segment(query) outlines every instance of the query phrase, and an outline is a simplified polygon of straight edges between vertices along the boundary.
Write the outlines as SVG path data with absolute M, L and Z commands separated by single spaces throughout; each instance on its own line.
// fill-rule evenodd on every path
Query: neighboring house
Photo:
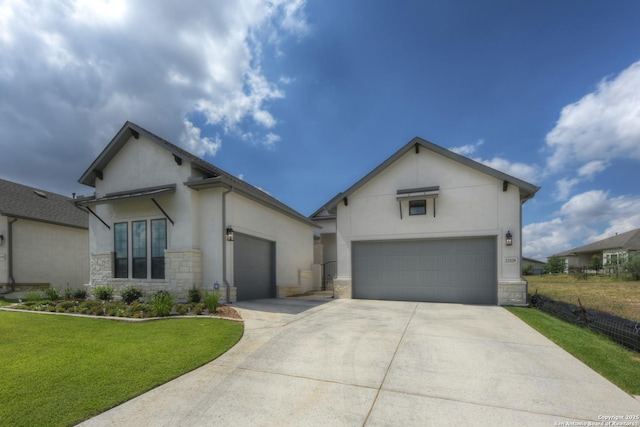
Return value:
M 338 263 L 333 283 L 336 296 L 352 298 L 514 305 L 526 304 L 527 282 L 521 278 L 521 205 L 535 195 L 539 187 L 493 169 L 419 138 L 414 138 L 370 173 L 316 211 L 311 217 L 322 228 L 318 231 L 323 251 L 316 251 L 318 264 Z
M 134 124 L 127 121 L 78 181 L 95 189 L 95 195 L 76 199 L 76 203 L 91 212 L 89 224 L 90 236 L 91 286 L 108 285 L 117 289 L 133 284 L 148 293 L 160 290 L 170 290 L 176 297 L 185 298 L 192 286 L 205 290 L 219 289 L 223 300 L 232 301 L 281 296 L 312 290 L 313 222 L 264 192 Z
M 614 270 L 626 262 L 628 258 L 640 250 L 640 229 L 635 229 L 605 239 L 559 253 L 554 255 L 565 259 L 567 270 L 578 269 L 589 269 L 594 255 L 600 258 L 605 269 Z
M 546 273 L 545 263 L 531 258 L 522 257 L 522 267 L 523 271 L 529 269 L 528 274 L 535 275 L 540 275 Z
M 87 283 L 89 278 L 88 239 L 88 221 L 87 214 L 76 207 L 71 198 L 0 179 L 0 292 L 21 291 L 42 287 L 52 286 L 60 290 L 67 288 L 77 288 Z

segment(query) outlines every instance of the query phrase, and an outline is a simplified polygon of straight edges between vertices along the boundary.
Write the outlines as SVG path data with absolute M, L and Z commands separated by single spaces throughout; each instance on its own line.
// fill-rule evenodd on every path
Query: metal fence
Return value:
M 593 330 L 601 333 L 609 337 L 614 341 L 634 351 L 640 352 L 640 323 L 605 313 L 562 302 L 556 301 L 542 295 L 536 294 L 531 297 L 531 304 L 535 307 L 554 316 L 564 320 Z

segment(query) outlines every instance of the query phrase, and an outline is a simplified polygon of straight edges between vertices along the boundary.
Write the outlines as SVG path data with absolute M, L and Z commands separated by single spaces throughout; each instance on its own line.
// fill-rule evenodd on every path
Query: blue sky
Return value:
M 307 216 L 371 170 L 416 135 L 542 187 L 534 199 L 523 205 L 523 256 L 539 258 L 640 226 L 640 24 L 640 2 L 634 0 L 602 1 L 408 1 L 332 0 L 152 1 L 0 1 L 0 177 L 66 195 L 93 191 L 75 182 L 126 120 L 130 120 L 258 186 Z

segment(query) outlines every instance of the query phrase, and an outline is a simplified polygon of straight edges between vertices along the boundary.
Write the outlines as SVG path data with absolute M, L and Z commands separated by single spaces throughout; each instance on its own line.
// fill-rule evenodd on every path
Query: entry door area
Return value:
M 234 259 L 234 284 L 237 289 L 237 297 L 238 301 L 267 298 L 274 298 L 276 295 L 275 278 L 275 243 L 273 242 L 251 236 L 245 234 L 235 233 L 233 245 L 234 247 L 233 255 Z
M 495 236 L 475 238 L 432 239 L 362 242 L 352 242 L 353 298 L 412 301 L 449 302 L 475 304 L 497 304 L 496 241 Z

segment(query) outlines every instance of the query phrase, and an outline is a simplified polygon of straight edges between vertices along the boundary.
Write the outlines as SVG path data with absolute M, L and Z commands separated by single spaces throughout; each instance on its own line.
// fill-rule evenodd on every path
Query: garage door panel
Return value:
M 254 299 L 271 298 L 275 296 L 275 277 L 274 273 L 275 255 L 275 250 L 273 242 L 268 241 L 244 234 L 236 233 L 234 239 L 234 284 L 237 289 L 237 297 L 239 301 Z
M 496 245 L 495 237 L 457 239 L 389 241 L 381 242 L 353 242 L 353 294 L 356 298 L 397 300 L 497 304 Z

